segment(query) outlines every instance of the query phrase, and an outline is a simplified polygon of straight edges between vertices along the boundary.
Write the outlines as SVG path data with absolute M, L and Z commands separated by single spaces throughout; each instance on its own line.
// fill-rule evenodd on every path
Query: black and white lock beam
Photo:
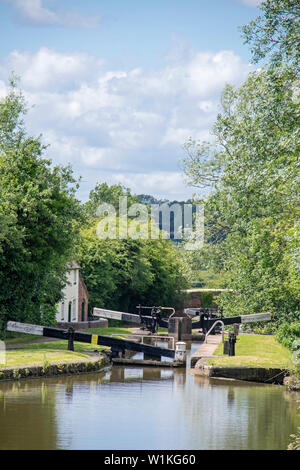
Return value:
M 156 317 L 148 315 L 140 314 L 142 315 L 124 312 L 108 310 L 109 309 L 96 308 L 96 306 L 93 310 L 93 316 L 105 319 L 110 319 L 127 322 L 138 324 L 144 324 L 146 320 L 152 321 L 155 317 L 159 326 L 163 328 L 168 328 L 168 319 L 163 319 L 158 316 Z
M 221 320 L 224 325 L 243 324 L 249 323 L 260 322 L 271 321 L 272 317 L 271 318 L 271 313 L 268 312 L 264 313 L 250 314 L 246 315 L 229 317 L 223 317 L 205 318 L 205 314 L 202 314 L 199 321 L 192 321 L 192 329 L 199 329 L 201 328 L 207 331 L 212 327 L 217 320 Z
M 172 349 L 163 348 L 142 344 L 124 339 L 114 338 L 107 336 L 99 335 L 77 331 L 73 331 L 73 340 L 79 342 L 90 344 L 97 346 L 104 346 L 111 347 L 112 351 L 123 353 L 126 349 L 135 352 L 141 352 L 150 356 L 157 357 L 164 357 L 175 358 L 175 351 Z M 7 324 L 7 330 L 17 332 L 36 335 L 64 340 L 69 340 L 69 330 L 28 324 L 10 321 Z

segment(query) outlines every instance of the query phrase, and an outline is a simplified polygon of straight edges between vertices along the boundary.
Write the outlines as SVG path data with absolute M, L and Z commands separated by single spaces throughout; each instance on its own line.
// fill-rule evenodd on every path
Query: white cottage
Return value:
M 80 272 L 81 267 L 74 261 L 69 267 L 67 274 L 67 283 L 63 291 L 64 299 L 59 302 L 56 317 L 58 323 L 68 323 L 88 321 L 88 301 L 89 297 L 88 292 Z

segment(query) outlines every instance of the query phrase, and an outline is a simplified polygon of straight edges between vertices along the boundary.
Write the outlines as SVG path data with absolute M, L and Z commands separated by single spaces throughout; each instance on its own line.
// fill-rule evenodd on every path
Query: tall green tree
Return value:
M 95 208 L 101 203 L 106 202 L 118 206 L 118 197 L 126 195 L 128 199 L 128 204 L 136 202 L 136 197 L 132 195 L 129 190 L 119 185 L 109 186 L 105 184 L 98 185 L 90 194 L 90 199 L 85 205 L 88 216 L 86 225 L 81 231 L 81 237 L 77 252 L 77 259 L 81 266 L 83 275 L 90 295 L 90 310 L 94 307 L 102 307 L 125 311 L 135 311 L 135 307 L 140 303 L 147 305 L 163 305 L 180 306 L 183 298 L 182 290 L 189 286 L 189 270 L 181 251 L 169 240 L 148 240 L 149 228 L 148 222 L 144 228 L 145 239 L 118 239 L 119 230 L 116 230 L 116 239 L 101 239 L 97 233 L 97 224 L 103 218 L 95 216 Z M 118 216 L 114 223 L 118 228 L 120 221 Z M 134 216 L 128 218 L 130 224 L 134 221 Z
M 299 72 L 300 60 L 300 5 L 299 0 L 264 0 L 260 6 L 261 14 L 247 25 L 245 25 L 241 28 L 245 43 L 250 45 L 251 50 L 253 57 L 253 61 L 256 63 L 263 59 L 267 60 L 275 67 L 281 64 L 288 64 Z
M 35 323 L 52 323 L 55 319 L 55 305 L 60 298 L 67 261 L 71 258 L 78 228 L 77 224 L 81 218 L 81 207 L 75 196 L 76 184 L 70 168 L 54 166 L 43 156 L 46 149 L 39 138 L 27 135 L 23 119 L 26 107 L 22 94 L 16 90 L 16 82 L 12 80 L 9 94 L 0 101 L 0 277 L 0 321 L 2 329 L 7 320 L 29 321 Z
M 105 203 L 113 205 L 117 214 L 119 209 L 119 201 L 120 197 L 127 197 L 128 206 L 135 203 L 139 202 L 137 196 L 131 194 L 130 189 L 120 184 L 109 185 L 105 182 L 101 183 L 97 183 L 95 187 L 91 190 L 89 195 L 89 199 L 84 205 L 84 209 L 86 214 L 88 218 L 97 218 L 97 210 L 100 205 Z
M 270 56 L 270 65 L 251 74 L 242 86 L 235 88 L 228 85 L 223 92 L 221 103 L 222 108 L 213 128 L 214 141 L 210 143 L 199 143 L 191 140 L 186 143 L 187 156 L 184 160 L 185 173 L 191 185 L 211 188 L 207 203 L 206 237 L 217 272 L 223 270 L 227 272 L 227 285 L 235 290 L 235 295 L 224 295 L 221 299 L 228 313 L 247 313 L 271 310 L 279 322 L 299 320 L 300 287 L 299 264 L 299 155 L 300 151 L 299 62 L 300 39 L 299 30 L 299 2 L 284 0 L 267 1 L 261 5 L 262 14 L 259 18 L 243 28 L 247 41 L 253 45 L 254 61 Z
M 226 296 L 224 303 L 229 313 L 248 313 L 267 309 L 273 311 L 278 318 L 297 312 L 299 301 L 299 279 L 297 247 L 299 236 L 297 195 L 299 191 L 299 153 L 300 149 L 299 106 L 294 97 L 295 87 L 293 70 L 286 69 L 264 70 L 251 74 L 245 83 L 237 89 L 228 86 L 224 92 L 222 101 L 223 107 L 214 126 L 215 143 L 210 146 L 209 153 L 205 153 L 203 171 L 206 175 L 211 155 L 211 171 L 215 176 L 213 190 L 207 201 L 207 229 L 207 242 L 213 245 L 217 267 L 230 273 L 228 285 L 236 291 L 236 296 Z M 195 185 L 202 181 L 202 148 L 197 145 L 194 149 L 193 158 L 186 157 L 185 164 L 186 172 L 191 184 Z M 223 239 L 214 239 L 216 231 L 224 234 Z

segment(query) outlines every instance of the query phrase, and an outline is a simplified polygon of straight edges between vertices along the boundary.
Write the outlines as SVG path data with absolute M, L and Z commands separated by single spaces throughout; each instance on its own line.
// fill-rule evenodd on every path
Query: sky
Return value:
M 183 200 L 192 196 L 194 190 L 185 184 L 181 162 L 185 155 L 183 144 L 191 137 L 196 140 L 211 140 L 210 130 L 220 108 L 220 95 L 226 83 L 241 84 L 253 67 L 248 46 L 244 45 L 238 28 L 258 16 L 260 0 L 0 0 L 0 98 L 6 95 L 8 88 L 8 78 L 13 71 L 20 77 L 20 86 L 29 105 L 29 111 L 26 117 L 26 126 L 30 134 L 41 135 L 44 143 L 49 144 L 47 155 L 56 164 L 71 164 L 76 177 L 82 176 L 78 198 L 85 201 L 96 183 L 123 184 L 137 194 L 150 194 L 160 198 Z

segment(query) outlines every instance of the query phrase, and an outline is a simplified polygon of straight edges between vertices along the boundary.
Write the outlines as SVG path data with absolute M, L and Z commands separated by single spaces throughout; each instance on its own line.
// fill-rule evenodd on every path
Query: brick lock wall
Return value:
M 190 293 L 188 297 L 187 306 L 187 307 L 192 308 L 197 308 L 201 307 L 201 294 L 199 293 Z
M 201 301 L 201 292 L 192 292 L 194 293 L 189 293 L 186 304 L 186 308 L 198 308 L 202 306 Z M 217 307 L 217 305 L 213 297 L 212 303 L 211 307 Z M 221 292 L 218 291 L 213 293 L 214 296 L 218 296 Z

